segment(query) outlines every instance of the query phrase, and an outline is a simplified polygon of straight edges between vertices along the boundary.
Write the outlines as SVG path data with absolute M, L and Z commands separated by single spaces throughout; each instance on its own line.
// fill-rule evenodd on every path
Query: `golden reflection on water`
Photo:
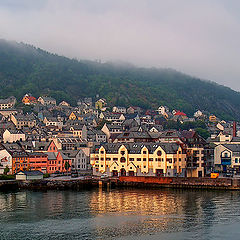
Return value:
M 117 213 L 126 214 L 149 215 L 162 215 L 160 216 L 169 215 L 176 215 L 174 214 L 183 215 L 183 203 L 184 199 L 173 193 L 166 191 L 157 192 L 153 190 L 154 191 L 138 190 L 139 191 L 124 190 L 120 192 L 118 191 L 113 191 L 107 192 L 100 189 L 92 194 L 89 205 L 93 213 L 99 212 L 99 214 L 104 213 Z

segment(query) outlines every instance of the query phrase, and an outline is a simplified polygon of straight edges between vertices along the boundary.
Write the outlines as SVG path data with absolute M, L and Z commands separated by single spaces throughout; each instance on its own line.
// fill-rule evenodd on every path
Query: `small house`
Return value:
M 21 171 L 16 174 L 16 180 L 38 180 L 43 179 L 43 174 L 42 172 L 37 170 L 38 171 Z

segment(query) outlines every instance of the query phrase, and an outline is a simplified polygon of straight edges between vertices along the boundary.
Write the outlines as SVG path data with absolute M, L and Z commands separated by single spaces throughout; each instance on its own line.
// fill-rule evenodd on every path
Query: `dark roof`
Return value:
M 166 153 L 171 154 L 175 154 L 177 151 L 179 147 L 179 145 L 175 143 L 147 143 L 143 142 L 145 143 L 110 143 L 102 144 L 101 147 L 102 145 L 105 149 L 107 153 L 117 153 L 119 148 L 123 145 L 128 149 L 129 153 L 140 153 L 142 148 L 145 146 L 149 151 L 149 153 L 152 153 L 160 146 Z M 94 150 L 96 151 L 100 148 L 98 147 Z
M 42 175 L 44 174 L 40 171 L 36 170 L 37 171 L 21 171 L 16 174 L 18 174 L 22 172 L 26 175 L 29 176 L 35 176 Z
M 240 152 L 240 144 L 223 144 L 223 146 L 227 148 L 233 152 Z

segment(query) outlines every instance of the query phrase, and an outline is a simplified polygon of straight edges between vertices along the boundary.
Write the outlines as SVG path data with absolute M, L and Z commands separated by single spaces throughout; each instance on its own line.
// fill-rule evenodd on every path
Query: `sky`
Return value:
M 139 66 L 150 67 L 173 68 L 177 70 L 203 79 L 211 80 L 229 87 L 240 92 L 240 0 L 234 0 L 101 0 L 0 0 L 0 38 L 28 43 L 54 53 L 72 58 L 95 60 L 100 58 L 102 62 L 109 61 L 127 61 Z

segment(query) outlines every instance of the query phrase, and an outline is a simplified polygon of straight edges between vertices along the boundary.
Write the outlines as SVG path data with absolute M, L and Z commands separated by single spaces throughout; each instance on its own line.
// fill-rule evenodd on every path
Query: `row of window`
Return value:
M 172 163 L 173 161 L 175 162 L 173 163 L 177 162 L 177 158 L 174 158 L 174 160 L 173 159 L 169 158 L 166 159 L 167 162 Z M 164 162 L 164 158 L 155 158 L 155 161 L 162 162 Z M 148 158 L 138 158 L 135 160 L 140 161 L 147 161 L 147 159 Z M 120 160 L 120 162 L 124 162 L 127 160 L 123 157 L 121 157 Z M 129 158 L 129 161 L 134 161 L 135 159 L 133 158 Z M 149 158 L 148 160 L 150 161 L 154 161 L 154 158 Z M 111 158 L 106 158 L 106 161 L 111 161 Z M 113 158 L 113 161 L 118 161 L 118 158 Z M 99 159 L 102 161 L 104 161 L 104 158 Z M 98 158 L 95 158 L 97 164 L 97 162 Z M 179 162 L 181 162 L 181 158 L 179 158 Z

